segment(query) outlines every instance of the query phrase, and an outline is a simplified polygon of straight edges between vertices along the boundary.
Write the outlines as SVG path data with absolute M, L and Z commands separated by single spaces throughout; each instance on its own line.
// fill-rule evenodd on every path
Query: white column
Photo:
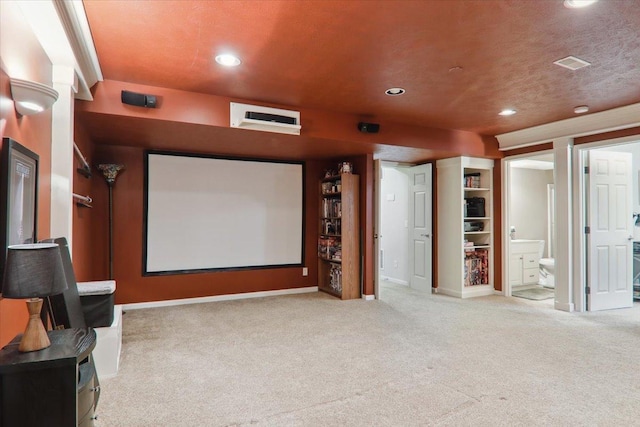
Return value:
M 556 230 L 555 271 L 555 309 L 571 312 L 574 310 L 572 261 L 573 245 L 572 231 L 573 223 L 573 216 L 572 202 L 573 198 L 572 175 L 572 160 L 573 140 L 569 138 L 559 138 L 553 141 L 555 160 L 554 182 L 555 188 Z
M 73 67 L 53 65 L 53 87 L 59 94 L 58 99 L 52 108 L 52 136 L 51 159 L 51 220 L 50 225 L 52 238 L 66 237 L 71 249 L 72 241 L 72 224 L 73 204 L 72 195 L 73 189 L 74 131 L 74 94 L 77 90 L 76 76 Z

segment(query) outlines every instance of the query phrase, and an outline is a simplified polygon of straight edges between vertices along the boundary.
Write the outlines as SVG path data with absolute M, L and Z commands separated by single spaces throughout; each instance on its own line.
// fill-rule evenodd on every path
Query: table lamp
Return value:
M 28 299 L 26 303 L 29 314 L 29 319 L 18 350 L 24 352 L 37 351 L 50 346 L 50 341 L 41 319 L 40 314 L 43 302 L 42 298 L 62 293 L 67 287 L 58 244 L 48 243 L 30 244 L 12 245 L 8 247 L 3 280 L 2 294 L 3 298 Z

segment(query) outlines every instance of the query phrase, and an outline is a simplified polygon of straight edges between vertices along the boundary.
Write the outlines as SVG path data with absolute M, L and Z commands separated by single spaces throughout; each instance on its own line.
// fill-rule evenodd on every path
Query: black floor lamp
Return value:
M 112 215 L 113 207 L 113 198 L 112 193 L 116 178 L 119 172 L 124 169 L 124 165 L 116 164 L 99 164 L 98 168 L 103 174 L 108 186 L 109 196 L 109 200 L 108 204 L 109 214 L 108 221 L 109 219 L 109 279 L 113 279 L 113 213 Z

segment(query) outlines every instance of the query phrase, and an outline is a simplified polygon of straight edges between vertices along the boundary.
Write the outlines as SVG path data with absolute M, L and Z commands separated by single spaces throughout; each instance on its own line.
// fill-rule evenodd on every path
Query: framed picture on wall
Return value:
M 0 161 L 0 249 L 0 279 L 3 275 L 6 253 L 6 248 L 11 245 L 36 242 L 37 232 L 37 206 L 38 168 L 39 156 L 16 141 L 10 138 L 2 138 L 2 151 Z

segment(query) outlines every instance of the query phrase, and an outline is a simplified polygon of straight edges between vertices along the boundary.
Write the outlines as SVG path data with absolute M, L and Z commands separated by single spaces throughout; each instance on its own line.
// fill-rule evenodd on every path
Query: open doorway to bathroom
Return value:
M 516 157 L 505 161 L 505 176 L 506 208 L 504 225 L 507 243 L 505 247 L 505 278 L 505 295 L 553 304 L 555 293 L 554 261 L 555 239 L 555 199 L 554 176 L 554 156 L 552 151 Z

